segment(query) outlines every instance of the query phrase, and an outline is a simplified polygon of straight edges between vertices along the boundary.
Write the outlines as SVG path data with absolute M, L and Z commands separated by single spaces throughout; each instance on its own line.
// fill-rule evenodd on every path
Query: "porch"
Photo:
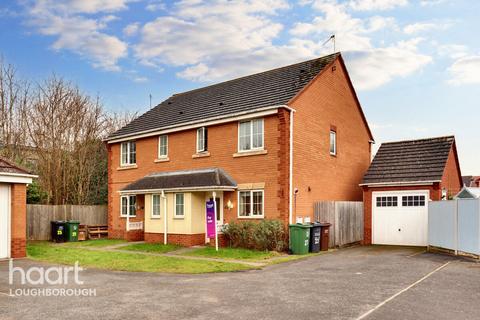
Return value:
M 185 246 L 203 245 L 211 241 L 206 236 L 206 201 L 214 201 L 216 205 L 216 213 L 217 229 L 219 233 L 225 221 L 225 210 L 232 210 L 234 206 L 235 191 L 237 187 L 236 182 L 224 171 L 218 168 L 156 173 L 140 179 L 130 184 L 121 190 L 121 210 L 126 220 L 125 227 L 125 239 L 130 240 L 144 240 L 148 242 L 158 242 L 167 244 L 179 244 Z M 219 241 L 220 245 L 222 238 L 220 235 Z

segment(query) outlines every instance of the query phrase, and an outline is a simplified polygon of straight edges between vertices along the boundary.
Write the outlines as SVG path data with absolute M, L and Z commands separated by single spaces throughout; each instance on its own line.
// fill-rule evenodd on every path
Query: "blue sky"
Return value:
M 302 0 L 298 1 L 274 0 L 253 1 L 199 0 L 168 1 L 141 0 L 19 0 L 0 3 L 0 52 L 8 62 L 15 64 L 21 76 L 37 82 L 54 73 L 74 82 L 87 93 L 100 96 L 107 109 L 118 111 L 126 110 L 143 112 L 149 108 L 149 94 L 153 95 L 153 104 L 158 103 L 173 93 L 331 53 L 332 43 L 323 44 L 331 34 L 336 34 L 336 49 L 342 51 L 361 102 L 378 145 L 384 141 L 456 134 L 463 174 L 480 174 L 480 105 L 480 42 L 478 38 L 480 2 L 451 0 Z

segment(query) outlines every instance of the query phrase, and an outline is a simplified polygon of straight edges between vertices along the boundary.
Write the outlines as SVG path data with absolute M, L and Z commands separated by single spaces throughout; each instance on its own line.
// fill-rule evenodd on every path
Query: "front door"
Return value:
M 219 197 L 217 197 L 215 198 L 216 206 L 216 216 L 217 224 L 223 224 L 222 213 L 221 208 L 222 210 L 221 202 Z M 213 201 L 213 198 L 209 198 L 209 201 Z
M 0 184 L 0 259 L 4 258 L 8 258 L 10 254 L 10 249 L 9 251 L 10 245 L 10 190 L 9 186 L 4 184 Z

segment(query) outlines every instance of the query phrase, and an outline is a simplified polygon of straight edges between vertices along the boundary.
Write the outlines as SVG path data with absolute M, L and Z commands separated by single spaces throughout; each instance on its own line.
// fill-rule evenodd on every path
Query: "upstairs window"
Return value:
M 163 135 L 159 137 L 159 138 L 158 157 L 159 159 L 168 157 L 168 135 Z
M 330 130 L 330 155 L 334 155 L 334 157 L 337 153 L 337 146 L 336 135 L 336 131 L 332 130 Z
M 135 195 L 131 195 L 129 196 L 122 196 L 121 199 L 121 216 L 125 218 L 128 214 L 131 218 L 136 216 L 136 197 Z
M 260 150 L 264 148 L 264 123 L 263 119 L 253 119 L 255 120 L 244 121 L 239 123 L 239 151 L 245 151 Z
M 121 166 L 137 164 L 136 163 L 136 145 L 135 141 L 129 141 L 121 143 Z
M 202 127 L 197 129 L 197 144 L 196 149 L 197 153 L 204 152 L 206 152 L 208 149 L 208 131 L 206 127 Z

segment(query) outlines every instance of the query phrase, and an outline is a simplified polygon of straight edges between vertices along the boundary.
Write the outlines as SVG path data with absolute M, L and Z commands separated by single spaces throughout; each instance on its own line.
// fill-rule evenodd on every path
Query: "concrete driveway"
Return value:
M 113 272 L 90 269 L 82 272 L 83 287 L 96 289 L 96 297 L 10 297 L 0 293 L 0 319 L 210 319 L 420 319 L 478 319 L 480 315 L 480 264 L 440 255 L 424 253 L 417 248 L 365 247 L 354 247 L 299 261 L 267 267 L 263 270 L 233 273 L 197 275 L 183 275 Z M 8 263 L 0 261 L 0 292 L 7 293 L 12 289 L 25 287 L 18 284 L 8 285 Z M 40 264 L 27 260 L 19 260 L 13 265 L 27 267 Z

